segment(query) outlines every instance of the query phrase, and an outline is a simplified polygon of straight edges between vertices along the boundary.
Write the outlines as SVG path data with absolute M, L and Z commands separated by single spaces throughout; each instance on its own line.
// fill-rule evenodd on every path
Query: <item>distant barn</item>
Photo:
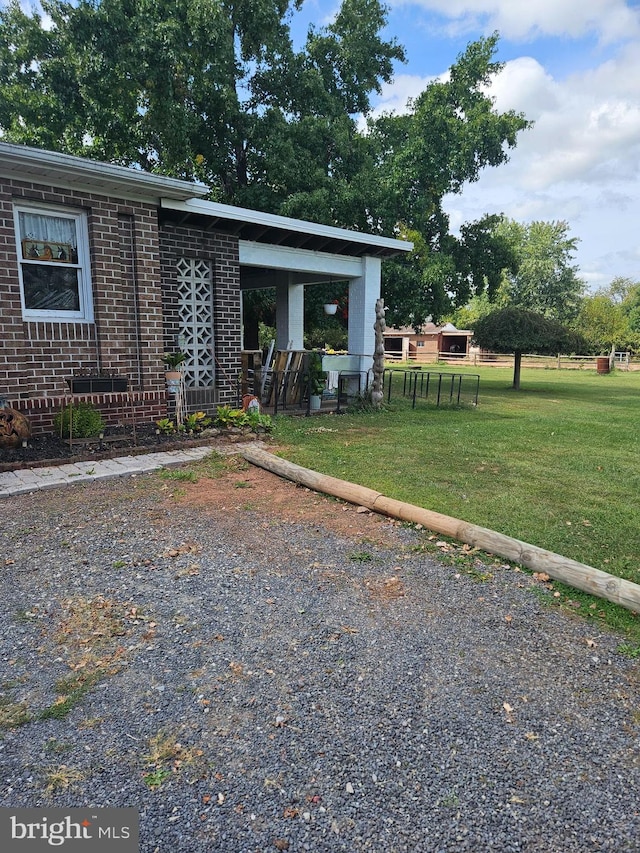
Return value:
M 474 332 L 467 330 L 458 330 L 450 322 L 440 327 L 431 322 L 425 322 L 419 334 L 411 327 L 394 328 L 388 327 L 384 334 L 385 354 L 388 359 L 395 359 L 404 361 L 433 362 L 439 359 L 455 359 L 468 357 L 471 339 Z

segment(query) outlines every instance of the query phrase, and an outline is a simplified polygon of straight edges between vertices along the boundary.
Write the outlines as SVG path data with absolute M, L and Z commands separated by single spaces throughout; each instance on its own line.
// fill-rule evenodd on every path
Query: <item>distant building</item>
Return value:
M 431 322 L 425 322 L 422 327 L 421 332 L 417 333 L 412 327 L 392 328 L 387 328 L 384 334 L 385 353 L 388 358 L 405 361 L 432 362 L 442 358 L 463 358 L 469 355 L 470 341 L 474 332 L 467 330 L 458 330 L 450 322 L 440 327 Z

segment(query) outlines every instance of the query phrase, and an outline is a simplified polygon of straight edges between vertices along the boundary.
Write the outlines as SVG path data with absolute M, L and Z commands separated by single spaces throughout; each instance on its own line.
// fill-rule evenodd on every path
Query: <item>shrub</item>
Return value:
M 263 414 L 257 411 L 250 411 L 246 413 L 247 417 L 248 423 L 252 430 L 256 432 L 262 431 L 266 432 L 270 432 L 273 426 L 271 416 L 267 414 Z
M 167 435 L 171 435 L 176 432 L 176 427 L 174 423 L 171 419 L 167 418 L 163 418 L 156 421 L 156 426 L 160 434 Z
M 211 426 L 212 420 L 202 410 L 194 413 L 186 415 L 184 419 L 184 429 L 190 433 L 196 433 Z
M 64 438 L 85 438 L 97 436 L 105 430 L 105 423 L 101 414 L 91 403 L 80 402 L 72 406 L 66 407 L 54 416 L 54 427 L 58 435 Z
M 215 418 L 215 425 L 223 427 L 240 427 L 248 424 L 247 415 L 242 409 L 233 409 L 227 405 L 217 406 Z
M 236 427 L 249 427 L 254 431 L 269 431 L 272 427 L 271 416 L 254 411 L 245 412 L 243 409 L 233 409 L 228 405 L 218 406 L 216 412 L 215 421 L 215 425 L 223 428 Z

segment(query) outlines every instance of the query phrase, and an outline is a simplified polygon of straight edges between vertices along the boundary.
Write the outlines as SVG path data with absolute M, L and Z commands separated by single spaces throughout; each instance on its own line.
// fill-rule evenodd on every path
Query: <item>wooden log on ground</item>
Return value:
M 242 451 L 242 456 L 250 463 L 304 486 L 391 517 L 422 525 L 433 531 L 510 560 L 534 571 L 545 573 L 556 580 L 598 597 L 606 599 L 634 612 L 640 612 L 640 586 L 629 581 L 530 544 L 485 528 L 445 515 L 387 497 L 374 490 L 311 470 L 287 461 L 259 448 L 249 447 Z

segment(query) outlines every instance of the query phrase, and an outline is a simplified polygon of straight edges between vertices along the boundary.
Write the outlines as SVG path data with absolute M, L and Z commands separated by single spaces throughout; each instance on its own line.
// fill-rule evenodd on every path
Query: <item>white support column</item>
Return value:
M 359 370 L 364 373 L 372 368 L 375 345 L 375 325 L 376 315 L 375 310 L 376 302 L 380 295 L 381 277 L 381 262 L 379 258 L 366 256 L 361 259 L 362 269 L 361 276 L 350 281 L 349 288 L 348 352 L 359 357 L 360 365 Z
M 290 284 L 288 275 L 285 275 L 284 280 L 276 285 L 276 350 L 283 350 L 291 349 L 296 350 L 304 350 L 304 285 L 298 284 Z

